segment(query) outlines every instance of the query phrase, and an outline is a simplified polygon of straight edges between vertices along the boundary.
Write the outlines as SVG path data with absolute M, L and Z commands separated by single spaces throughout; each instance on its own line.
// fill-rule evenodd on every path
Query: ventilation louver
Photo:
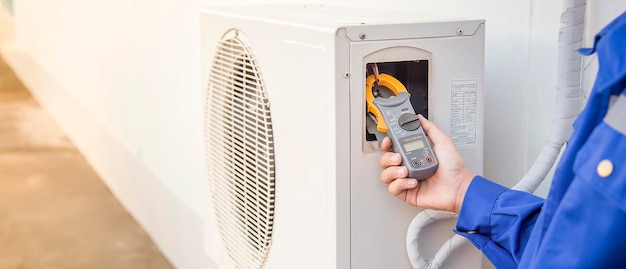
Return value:
M 210 75 L 205 114 L 205 143 L 212 199 L 219 232 L 227 253 L 238 268 L 245 269 L 255 269 L 262 268 L 267 256 L 271 241 L 273 227 L 275 182 L 274 147 L 269 101 L 266 96 L 259 70 L 243 36 L 238 31 L 232 30 L 224 36 L 217 47 Z

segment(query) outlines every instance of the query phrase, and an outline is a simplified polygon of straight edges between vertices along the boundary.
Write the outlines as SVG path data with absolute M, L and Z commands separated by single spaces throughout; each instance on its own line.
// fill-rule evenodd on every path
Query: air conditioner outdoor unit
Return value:
M 421 209 L 409 207 L 389 194 L 385 185 L 379 181 L 381 151 L 375 138 L 366 129 L 367 116 L 365 104 L 366 77 L 374 72 L 389 74 L 399 80 L 411 94 L 411 101 L 415 110 L 431 119 L 453 138 L 468 167 L 477 174 L 482 172 L 483 146 L 483 93 L 484 21 L 446 18 L 405 13 L 314 5 L 218 6 L 204 9 L 201 16 L 204 83 L 206 88 L 205 111 L 205 140 L 207 167 L 206 249 L 218 268 L 300 268 L 353 268 L 357 269 L 410 268 L 405 246 L 406 230 L 411 220 Z M 425 253 L 432 252 L 453 233 L 453 222 L 433 226 L 421 241 Z M 481 258 L 476 250 L 465 249 L 449 260 L 448 268 L 481 268 Z

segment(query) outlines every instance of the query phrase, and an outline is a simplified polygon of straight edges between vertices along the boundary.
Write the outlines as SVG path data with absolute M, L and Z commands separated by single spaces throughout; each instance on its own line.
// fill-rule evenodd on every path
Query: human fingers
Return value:
M 435 124 L 424 117 L 420 114 L 418 114 L 418 118 L 423 129 L 426 134 L 434 144 L 444 143 L 445 142 L 449 142 L 450 138 L 442 131 Z
M 380 159 L 380 166 L 383 168 L 387 168 L 387 167 L 400 165 L 402 162 L 402 158 L 400 154 L 391 152 L 389 152 L 383 154 Z
M 402 166 L 396 166 L 392 167 L 389 167 L 385 169 L 381 172 L 381 177 L 380 179 L 383 183 L 388 184 L 392 183 L 395 180 L 401 178 L 406 178 L 408 175 L 408 171 L 406 167 Z
M 381 144 L 380 146 L 382 150 L 387 151 L 392 151 L 392 146 L 391 139 L 389 137 L 385 137 L 381 142 Z
M 412 178 L 399 178 L 401 179 L 397 179 L 390 183 L 388 189 L 390 193 L 391 194 L 403 200 L 406 200 L 406 197 L 399 197 L 404 191 L 415 188 L 416 187 L 418 183 L 416 179 Z

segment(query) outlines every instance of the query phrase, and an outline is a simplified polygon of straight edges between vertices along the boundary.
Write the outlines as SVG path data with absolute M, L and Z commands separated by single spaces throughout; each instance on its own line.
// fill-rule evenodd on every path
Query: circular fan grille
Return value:
M 210 75 L 205 115 L 205 142 L 213 203 L 219 231 L 226 251 L 238 268 L 253 269 L 262 268 L 266 258 L 271 241 L 274 211 L 274 193 L 275 181 L 274 148 L 269 102 L 266 96 L 258 68 L 252 54 L 244 43 L 241 34 L 233 30 L 219 42 Z

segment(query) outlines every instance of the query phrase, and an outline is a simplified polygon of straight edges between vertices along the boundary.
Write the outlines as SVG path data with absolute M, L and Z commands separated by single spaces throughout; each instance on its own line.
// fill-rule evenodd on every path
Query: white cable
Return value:
M 418 237 L 424 227 L 436 222 L 456 218 L 456 214 L 451 212 L 426 209 L 414 217 L 407 231 L 406 245 L 408 250 L 414 250 L 408 252 L 409 258 L 413 268 L 439 268 L 447 258 L 449 254 L 448 254 L 447 250 L 451 251 L 461 246 L 465 238 L 458 236 L 451 237 L 443 246 L 448 246 L 440 248 L 433 258 L 429 260 L 421 257 L 420 254 Z M 407 236 L 409 235 L 416 235 L 414 236 Z
M 559 45 L 557 63 L 557 75 L 556 98 L 551 132 L 549 138 L 535 162 L 527 173 L 513 188 L 514 189 L 533 193 L 551 169 L 563 146 L 572 133 L 572 124 L 579 112 L 581 96 L 581 79 L 582 57 L 577 50 L 582 46 L 586 0 L 567 0 L 563 2 L 564 10 L 561 16 L 561 26 L 559 34 Z
M 580 81 L 582 61 L 577 49 L 581 47 L 584 31 L 584 19 L 586 0 L 564 0 L 559 37 L 559 46 L 557 62 L 557 76 L 556 101 L 550 137 L 543 147 L 542 151 L 527 173 L 512 189 L 530 192 L 534 192 L 552 168 L 563 146 L 572 132 L 572 124 L 579 112 L 581 95 L 581 85 Z M 426 259 L 420 256 L 418 238 L 423 227 L 438 221 L 455 218 L 456 214 L 448 212 L 429 210 L 424 210 L 415 217 L 408 228 L 406 241 L 408 256 L 414 269 L 431 269 L 440 268 L 444 261 L 457 249 L 469 243 L 465 238 L 459 235 L 455 235 L 445 242 L 432 259 Z

